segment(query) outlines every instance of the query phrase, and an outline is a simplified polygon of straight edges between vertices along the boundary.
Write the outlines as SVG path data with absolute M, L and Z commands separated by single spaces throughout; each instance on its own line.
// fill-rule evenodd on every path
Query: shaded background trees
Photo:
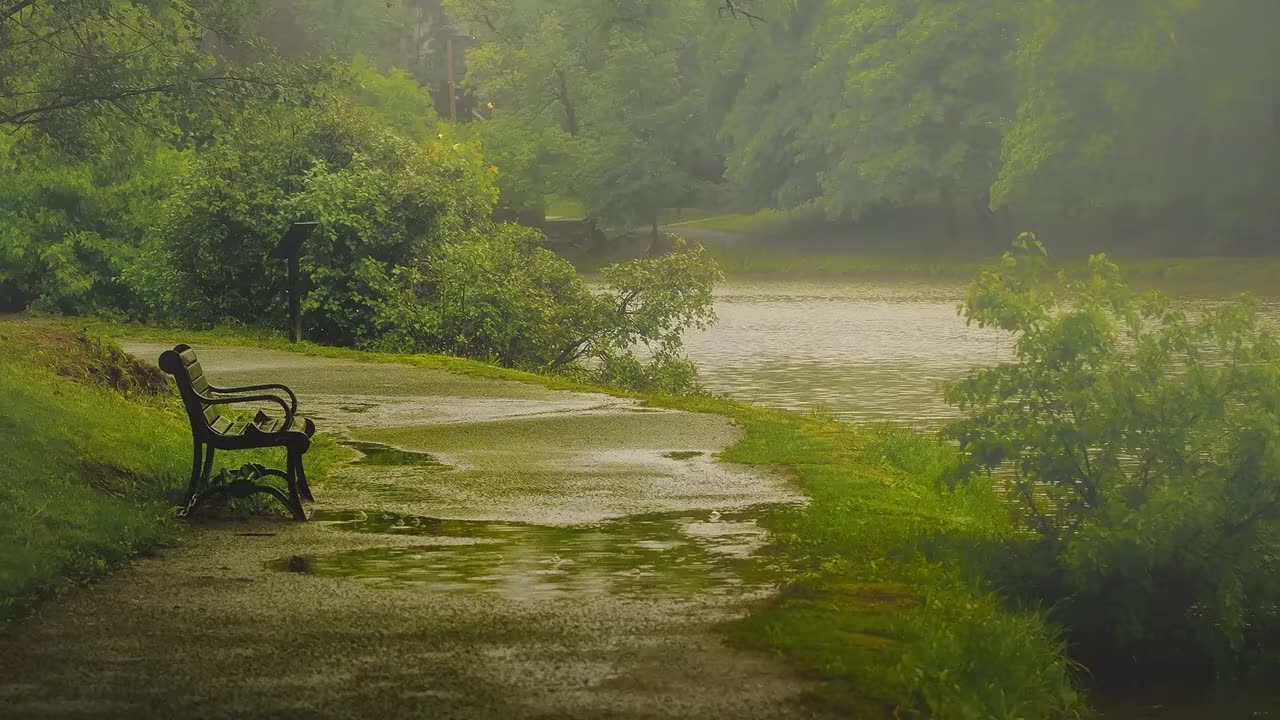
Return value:
M 1252 253 L 1274 249 L 1280 124 L 1280 52 L 1265 36 L 1280 10 L 1267 0 L 1100 2 L 957 2 L 953 0 L 757 0 L 749 8 L 768 22 L 733 20 L 711 3 L 520 2 L 500 13 L 486 0 L 448 0 L 447 11 L 469 22 L 476 39 L 468 55 L 467 82 L 543 148 L 565 144 L 583 151 L 554 153 L 510 183 L 582 196 L 589 212 L 616 226 L 642 222 L 641 206 L 711 205 L 720 210 L 784 209 L 812 219 L 842 246 L 889 245 L 930 252 L 998 249 L 1016 230 L 1034 227 L 1066 253 L 1104 248 L 1175 254 Z M 630 199 L 622 212 L 608 194 Z

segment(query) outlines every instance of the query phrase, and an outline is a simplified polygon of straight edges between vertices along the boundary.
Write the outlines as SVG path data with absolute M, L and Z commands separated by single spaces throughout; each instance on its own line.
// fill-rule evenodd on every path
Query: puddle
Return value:
M 663 454 L 663 457 L 674 460 L 689 460 L 695 458 L 704 456 L 706 454 L 700 451 L 674 451 Z
M 357 581 L 378 588 L 419 588 L 436 592 L 492 593 L 515 601 L 598 594 L 644 596 L 738 595 L 774 587 L 785 574 L 781 558 L 757 553 L 767 540 L 767 532 L 756 523 L 760 517 L 788 506 L 761 506 L 723 513 L 687 512 L 637 516 L 586 526 L 559 527 L 503 522 L 470 521 L 359 512 L 317 512 L 312 520 L 339 531 L 392 534 L 424 538 L 423 544 L 406 547 L 386 547 L 311 556 L 294 556 L 272 562 L 273 569 Z
M 443 464 L 434 456 L 427 453 L 408 451 L 378 443 L 351 441 L 341 441 L 341 445 L 354 449 L 361 453 L 362 457 L 350 464 L 359 466 L 405 467 L 434 468 L 444 471 L 454 469 L 450 466 Z

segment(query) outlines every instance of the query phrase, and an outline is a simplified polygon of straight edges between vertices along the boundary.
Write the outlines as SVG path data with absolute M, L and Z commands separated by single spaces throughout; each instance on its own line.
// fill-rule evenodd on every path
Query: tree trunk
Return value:
M 579 130 L 575 107 L 569 96 L 567 84 L 567 79 L 563 70 L 556 68 L 556 73 L 558 85 L 558 97 L 565 111 L 565 129 L 571 137 L 576 137 Z

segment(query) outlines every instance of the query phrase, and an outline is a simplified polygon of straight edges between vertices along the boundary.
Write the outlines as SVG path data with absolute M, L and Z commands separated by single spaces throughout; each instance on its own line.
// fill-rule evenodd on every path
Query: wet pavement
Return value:
M 718 463 L 716 455 L 740 436 L 724 417 L 642 408 L 633 401 L 386 364 L 368 364 L 260 350 L 197 347 L 211 380 L 222 386 L 284 380 L 298 391 L 304 410 L 355 452 L 318 491 L 310 524 L 265 520 L 197 524 L 184 542 L 42 610 L 42 615 L 0 638 L 0 717 L 804 718 L 818 716 L 806 697 L 812 688 L 774 659 L 731 647 L 720 627 L 774 593 L 787 568 L 766 552 L 761 518 L 793 508 L 803 500 L 789 480 L 757 468 Z M 164 346 L 133 344 L 130 351 L 154 359 Z

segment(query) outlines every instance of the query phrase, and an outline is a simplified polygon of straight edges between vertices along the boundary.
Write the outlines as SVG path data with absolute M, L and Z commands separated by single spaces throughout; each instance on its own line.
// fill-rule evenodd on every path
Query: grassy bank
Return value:
M 473 360 L 450 356 L 425 354 L 411 355 L 371 352 L 307 342 L 289 343 L 282 331 L 273 331 L 256 328 L 239 328 L 223 327 L 205 330 L 198 330 L 85 320 L 77 321 L 49 319 L 41 321 L 69 329 L 88 325 L 95 332 L 118 338 L 152 342 L 239 346 L 294 352 L 310 356 L 384 363 L 394 363 L 439 370 L 472 377 L 537 384 L 551 389 L 588 392 L 603 391 L 597 386 L 585 384 L 563 377 L 539 374 L 505 368 Z M 635 395 L 614 389 L 607 392 L 622 396 Z
M 983 244 L 997 248 L 987 255 L 894 254 L 894 248 L 912 245 L 910 236 L 863 240 L 848 249 L 823 249 L 822 244 L 810 243 L 805 224 L 780 211 L 765 210 L 752 215 L 724 215 L 671 225 L 669 229 L 705 243 L 730 278 L 794 280 L 894 280 L 966 284 L 984 267 L 990 265 L 1013 238 L 985 238 Z M 1220 296 L 1247 291 L 1270 297 L 1280 293 L 1280 257 L 1157 257 L 1116 255 L 1127 281 L 1138 287 L 1161 289 L 1172 293 Z M 1067 258 L 1050 242 L 1067 272 L 1083 276 L 1088 268 L 1085 257 Z
M 167 380 L 159 370 L 132 359 L 110 343 L 59 324 L 0 322 L 0 432 L 3 436 L 0 470 L 0 624 L 24 616 L 41 600 L 75 584 L 99 577 L 145 551 L 178 538 L 181 526 L 174 521 L 172 505 L 184 488 L 190 468 L 191 434 Z M 323 483 L 325 467 L 344 451 L 331 442 L 320 441 L 307 458 L 319 485 Z M 244 462 L 254 458 L 232 458 Z
M 955 451 L 923 435 L 899 429 L 858 427 L 831 419 L 752 407 L 724 400 L 675 398 L 658 401 L 663 406 L 728 415 L 745 429 L 745 438 L 722 457 L 726 461 L 785 467 L 794 473 L 811 499 L 810 505 L 774 519 L 769 527 L 777 539 L 776 548 L 809 569 L 773 601 L 736 626 L 732 633 L 742 643 L 775 653 L 823 681 L 822 700 L 854 718 L 1070 718 L 1089 714 L 1073 682 L 1072 668 L 1054 631 L 1035 613 L 1010 609 L 983 582 L 1004 544 L 1014 539 L 1009 514 L 990 487 L 977 482 L 952 492 L 944 480 L 957 461 Z
M 711 245 L 709 249 L 729 277 L 736 279 L 792 280 L 888 280 L 941 283 L 958 285 L 967 284 L 983 268 L 995 263 L 996 257 L 867 255 L 753 245 Z M 1125 258 L 1116 258 L 1127 282 L 1138 288 L 1158 289 L 1175 294 L 1225 296 L 1246 291 L 1271 297 L 1280 292 L 1280 258 Z M 1088 272 L 1086 259 L 1072 258 L 1057 261 L 1068 273 L 1082 277 Z

